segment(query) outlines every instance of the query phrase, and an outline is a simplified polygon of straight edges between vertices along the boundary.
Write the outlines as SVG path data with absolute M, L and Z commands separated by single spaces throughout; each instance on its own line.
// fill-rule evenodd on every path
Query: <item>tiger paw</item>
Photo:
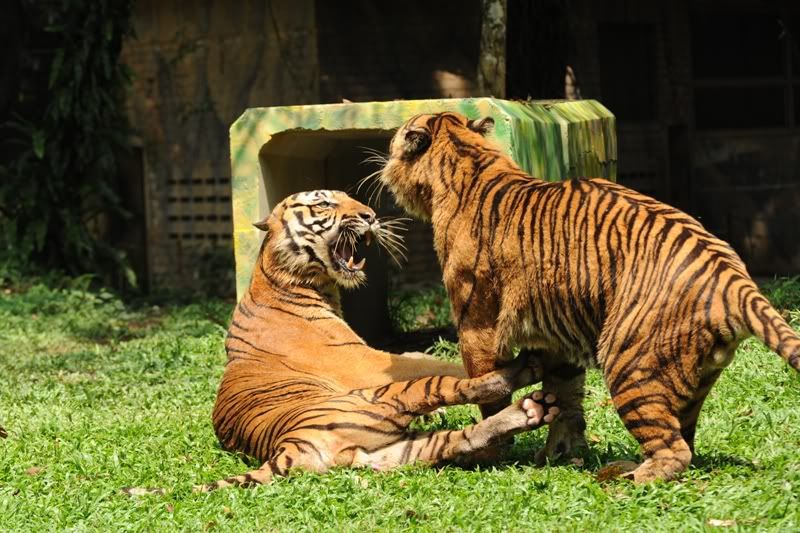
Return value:
M 487 464 L 495 463 L 503 459 L 510 451 L 513 444 L 513 436 L 495 441 L 490 445 L 480 449 L 472 453 L 467 457 L 461 458 L 460 462 L 468 465 L 481 464 Z
M 519 405 L 526 417 L 525 426 L 530 429 L 537 428 L 554 421 L 561 410 L 555 405 L 556 399 L 554 394 L 541 391 L 536 391 L 521 400 Z
M 549 462 L 554 462 L 560 459 L 569 459 L 578 456 L 581 451 L 589 447 L 584 437 L 585 424 L 582 415 L 572 416 L 562 414 L 549 428 L 549 432 L 545 446 L 535 454 L 535 464 L 542 466 Z

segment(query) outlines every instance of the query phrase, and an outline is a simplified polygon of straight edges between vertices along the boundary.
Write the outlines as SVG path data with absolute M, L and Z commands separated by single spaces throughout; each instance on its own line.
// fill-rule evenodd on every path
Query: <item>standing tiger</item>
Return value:
M 546 444 L 537 455 L 538 462 L 555 459 L 586 445 L 583 406 L 585 369 L 599 364 L 616 408 L 626 427 L 640 443 L 644 461 L 628 476 L 639 482 L 671 478 L 685 469 L 692 459 L 696 423 L 703 401 L 742 340 L 754 333 L 796 369 L 800 366 L 800 339 L 756 288 L 740 258 L 728 244 L 708 233 L 699 222 L 678 210 L 639 193 L 603 179 L 576 179 L 552 183 L 529 176 L 485 136 L 494 122 L 489 118 L 470 121 L 454 113 L 415 116 L 395 133 L 380 179 L 407 211 L 432 222 L 435 244 L 458 331 L 462 358 L 469 376 L 483 376 L 509 357 L 514 346 L 537 351 L 544 365 L 543 386 L 558 395 L 561 414 L 551 426 Z M 495 412 L 503 402 L 483 406 L 484 415 Z
M 462 458 L 515 434 L 548 423 L 558 414 L 553 395 L 537 391 L 497 414 L 463 430 L 415 433 L 406 430 L 413 418 L 445 405 L 494 402 L 518 388 L 540 380 L 534 361 L 521 358 L 506 367 L 469 380 L 460 366 L 419 354 L 395 355 L 371 349 L 342 319 L 337 286 L 353 287 L 365 283 L 364 260 L 356 261 L 359 244 L 369 245 L 373 239 L 390 247 L 394 236 L 369 208 L 338 191 L 319 190 L 292 195 L 276 206 L 271 215 L 256 226 L 266 232 L 249 289 L 235 309 L 226 341 L 227 361 L 213 413 L 213 425 L 223 448 L 240 451 L 263 462 L 261 469 L 197 488 L 203 491 L 229 486 L 264 483 L 294 467 L 323 472 L 334 466 L 369 466 L 382 470 L 417 461 L 436 462 Z

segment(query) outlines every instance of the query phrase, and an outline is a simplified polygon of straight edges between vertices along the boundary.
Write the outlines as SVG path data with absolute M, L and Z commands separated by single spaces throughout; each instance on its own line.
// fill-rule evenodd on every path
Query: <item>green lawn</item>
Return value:
M 699 423 L 697 463 L 679 481 L 638 487 L 621 480 L 598 483 L 593 476 L 607 461 L 636 458 L 637 447 L 616 417 L 597 372 L 591 374 L 587 406 L 591 447 L 580 466 L 573 464 L 537 468 L 529 464 L 532 453 L 543 441 L 545 430 L 520 437 L 508 462 L 481 470 L 411 467 L 388 473 L 341 469 L 322 476 L 302 472 L 255 490 L 224 490 L 209 494 L 192 494 L 191 486 L 247 470 L 244 460 L 219 448 L 210 425 L 210 412 L 225 359 L 223 341 L 230 303 L 214 302 L 180 306 L 124 305 L 111 294 L 37 285 L 24 290 L 0 289 L 0 424 L 8 433 L 0 442 L 0 531 L 49 529 L 108 530 L 224 529 L 229 530 L 469 530 L 686 530 L 722 527 L 786 530 L 800 529 L 800 378 L 755 340 L 747 341 L 712 393 Z M 477 410 L 460 406 L 426 423 L 433 427 L 455 427 L 470 421 Z M 772 291 L 783 307 L 800 307 L 795 284 L 775 286 Z M 164 489 L 164 493 L 132 496 L 121 491 L 127 487 Z M 452 346 L 440 345 L 436 351 L 452 353 Z M 796 326 L 800 326 L 800 313 L 790 312 Z

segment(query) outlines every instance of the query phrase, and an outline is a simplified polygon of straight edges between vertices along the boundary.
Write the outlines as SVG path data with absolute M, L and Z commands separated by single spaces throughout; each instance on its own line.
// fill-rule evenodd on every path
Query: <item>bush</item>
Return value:
M 437 286 L 413 290 L 407 289 L 394 292 L 389 296 L 389 308 L 394 328 L 399 331 L 406 332 L 427 329 L 443 328 L 451 324 L 449 300 L 445 289 L 441 284 Z

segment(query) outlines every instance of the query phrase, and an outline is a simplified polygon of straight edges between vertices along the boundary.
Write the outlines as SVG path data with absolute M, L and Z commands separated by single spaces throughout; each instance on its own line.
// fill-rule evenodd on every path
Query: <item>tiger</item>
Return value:
M 462 460 L 504 438 L 548 424 L 559 414 L 554 395 L 536 390 L 499 413 L 464 429 L 427 432 L 408 431 L 411 420 L 447 405 L 494 402 L 523 386 L 539 382 L 541 371 L 535 359 L 520 358 L 505 367 L 476 378 L 468 378 L 461 365 L 418 353 L 392 354 L 370 348 L 343 320 L 338 288 L 352 288 L 365 284 L 365 259 L 356 259 L 360 245 L 369 246 L 374 240 L 388 250 L 396 240 L 391 221 L 379 220 L 373 210 L 340 191 L 316 190 L 291 195 L 278 204 L 267 218 L 254 225 L 265 233 L 248 289 L 235 308 L 225 342 L 227 361 L 212 414 L 214 430 L 223 448 L 256 458 L 263 466 L 250 472 L 194 488 L 198 493 L 231 486 L 250 486 L 266 483 L 294 467 L 320 473 L 337 466 L 362 466 L 383 470 L 414 462 L 433 463 Z
M 543 387 L 559 396 L 560 416 L 549 428 L 545 444 L 534 457 L 539 464 L 578 454 L 586 446 L 583 404 L 586 368 L 600 368 L 618 415 L 639 444 L 643 460 L 623 476 L 638 483 L 674 478 L 691 463 L 698 415 L 709 392 L 743 340 L 754 334 L 796 370 L 800 367 L 800 338 L 759 291 L 733 247 L 711 234 L 694 218 L 668 205 L 616 183 L 600 178 L 551 182 L 529 176 L 489 138 L 494 122 L 490 117 L 469 120 L 458 113 L 415 115 L 394 133 L 377 179 L 407 212 L 432 224 L 434 241 L 459 338 L 460 351 L 468 376 L 477 377 L 492 371 L 518 348 L 538 354 L 544 366 Z M 483 415 L 490 415 L 507 404 L 507 400 L 481 406 Z

